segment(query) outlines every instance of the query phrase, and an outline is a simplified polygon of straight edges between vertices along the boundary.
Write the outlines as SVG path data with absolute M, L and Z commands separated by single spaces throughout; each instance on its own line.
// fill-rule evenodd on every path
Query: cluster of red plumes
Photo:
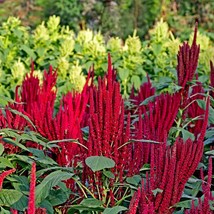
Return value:
M 99 77 L 97 87 L 93 82 L 93 72 L 89 72 L 85 86 L 81 93 L 70 92 L 62 97 L 58 112 L 54 113 L 54 105 L 56 98 L 56 72 L 50 67 L 49 71 L 44 73 L 44 79 L 42 84 L 34 74 L 33 66 L 30 74 L 26 76 L 21 87 L 17 88 L 15 102 L 8 105 L 4 113 L 0 112 L 0 128 L 11 128 L 23 131 L 26 127 L 41 134 L 49 140 L 61 140 L 58 144 L 60 148 L 51 148 L 50 153 L 61 166 L 74 166 L 79 161 L 83 163 L 82 183 L 88 183 L 88 187 L 95 197 L 102 200 L 107 198 L 112 206 L 122 198 L 124 192 L 122 187 L 114 191 L 114 182 L 124 183 L 126 178 L 138 174 L 144 163 L 150 164 L 150 171 L 142 181 L 142 185 L 134 195 L 130 204 L 130 214 L 140 213 L 145 214 L 150 213 L 173 213 L 174 205 L 179 202 L 186 183 L 189 178 L 195 171 L 203 155 L 203 142 L 208 122 L 208 114 L 210 102 L 209 97 L 206 101 L 206 110 L 201 109 L 195 101 L 197 99 L 203 99 L 205 97 L 197 94 L 205 92 L 202 85 L 199 81 L 190 93 L 190 83 L 194 77 L 197 65 L 199 53 L 199 47 L 196 43 L 196 35 L 196 31 L 191 48 L 186 42 L 181 46 L 178 55 L 178 64 L 177 68 L 178 78 L 178 84 L 182 89 L 173 94 L 161 94 L 153 97 L 155 98 L 142 105 L 147 98 L 155 95 L 155 91 L 149 79 L 141 87 L 137 95 L 132 91 L 130 99 L 134 108 L 126 109 L 120 90 L 120 85 L 116 79 L 116 73 L 112 67 L 110 55 L 108 59 L 108 71 L 104 78 Z M 105 156 L 115 160 L 115 167 L 111 170 L 115 177 L 110 180 L 109 192 L 103 188 L 102 173 L 92 171 L 85 163 L 85 159 L 91 156 Z M 185 109 L 181 114 L 182 119 L 189 117 L 194 118 L 199 116 L 201 120 L 189 123 L 186 129 L 194 135 L 195 140 L 189 139 L 185 141 L 178 136 L 172 146 L 167 143 L 169 132 L 176 120 L 179 109 Z M 18 153 L 19 148 L 2 142 L 7 153 Z M 186 213 L 201 213 L 197 211 L 205 208 L 201 201 L 198 208 L 193 207 Z M 213 199 L 211 194 L 207 193 L 210 186 L 204 184 L 203 189 L 207 196 L 207 200 Z M 83 138 L 82 129 L 86 126 L 90 127 L 87 139 Z M 211 63 L 211 85 L 214 86 L 214 69 Z M 42 146 L 28 141 L 28 146 L 41 149 Z M 27 116 L 32 123 L 21 115 L 10 110 L 16 110 Z M 68 138 L 78 140 L 80 144 L 69 142 Z M 156 194 L 152 194 L 155 189 L 161 190 Z M 30 196 L 30 202 L 34 201 L 34 197 Z M 35 177 L 31 176 L 33 181 L 35 187 Z M 138 119 L 131 117 L 138 114 Z M 35 208 L 32 209 L 31 213 L 35 213 Z M 29 190 L 34 191 L 33 186 Z

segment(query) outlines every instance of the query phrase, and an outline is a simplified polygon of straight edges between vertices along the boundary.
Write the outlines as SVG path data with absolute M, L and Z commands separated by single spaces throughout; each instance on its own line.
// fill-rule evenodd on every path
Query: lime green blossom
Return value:
M 18 60 L 18 61 L 15 62 L 12 67 L 11 70 L 12 75 L 14 79 L 18 80 L 18 81 L 20 84 L 23 79 L 24 75 L 26 72 L 26 70 L 24 64 L 20 61 L 20 57 Z
M 110 38 L 107 44 L 107 48 L 112 51 L 117 52 L 118 50 L 118 52 L 122 50 L 122 40 L 120 38 L 116 37 L 111 37 L 113 38 Z
M 82 74 L 82 68 L 79 64 L 78 61 L 76 64 L 72 65 L 69 73 L 69 77 L 72 87 L 72 89 L 76 91 L 81 92 L 83 88 L 86 81 L 85 77 Z
M 65 57 L 62 57 L 58 59 L 58 74 L 64 78 L 66 77 L 68 69 L 69 69 L 69 63 Z
M 36 28 L 34 32 L 34 36 L 35 40 L 45 40 L 43 41 L 49 40 L 49 35 L 48 30 L 45 26 L 45 24 L 43 21 L 42 24 L 41 24 Z
M 77 37 L 76 40 L 77 42 L 81 44 L 81 45 L 86 43 L 86 44 L 91 41 L 92 41 L 93 37 L 93 32 L 91 30 L 87 29 L 88 30 L 83 30 L 79 32 Z
M 60 22 L 60 17 L 54 15 L 50 17 L 47 23 L 47 26 L 50 31 L 56 31 L 58 29 Z
M 158 42 L 163 40 L 164 39 L 169 37 L 169 28 L 167 23 L 163 21 L 163 19 L 160 20 L 160 21 L 156 23 L 155 27 L 151 30 L 150 29 L 150 34 L 153 38 L 154 39 Z
M 130 36 L 126 39 L 125 44 L 124 50 L 126 50 L 131 53 L 133 54 L 136 53 L 140 53 L 141 51 L 141 42 L 138 36 L 135 35 L 135 32 L 133 36 Z
M 74 49 L 74 46 L 75 42 L 73 38 L 71 37 L 69 37 L 65 39 L 62 43 L 59 49 L 60 50 L 60 54 L 63 58 L 64 57 L 71 55 Z

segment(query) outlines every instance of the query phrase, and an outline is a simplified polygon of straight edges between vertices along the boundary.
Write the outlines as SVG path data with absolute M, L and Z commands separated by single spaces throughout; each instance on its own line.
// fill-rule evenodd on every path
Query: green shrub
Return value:
M 36 71 L 38 75 L 51 64 L 54 68 L 58 68 L 58 95 L 64 94 L 69 90 L 81 91 L 85 82 L 85 78 L 90 67 L 94 66 L 95 70 L 95 77 L 103 74 L 107 67 L 106 60 L 106 53 L 110 51 L 115 68 L 116 68 L 118 73 L 118 78 L 121 83 L 121 89 L 124 96 L 127 97 L 133 85 L 137 90 L 141 83 L 145 81 L 147 72 L 151 77 L 152 81 L 157 82 L 156 86 L 162 89 L 167 82 L 167 89 L 164 90 L 169 90 L 168 82 L 176 79 L 176 54 L 181 43 L 179 38 L 175 38 L 169 30 L 167 23 L 161 21 L 156 24 L 154 28 L 150 30 L 150 39 L 146 41 L 141 42 L 136 31 L 124 41 L 117 37 L 112 37 L 106 42 L 103 36 L 100 32 L 93 32 L 90 30 L 81 30 L 77 35 L 67 26 L 60 26 L 60 17 L 52 16 L 47 22 L 43 22 L 39 25 L 31 32 L 28 27 L 23 27 L 19 19 L 11 17 L 0 26 L 0 67 L 1 81 L 0 92 L 9 96 L 13 95 L 14 87 L 22 81 L 24 74 L 30 70 L 30 64 L 33 59 Z M 198 41 L 201 45 L 201 53 L 199 61 L 198 71 L 200 74 L 200 78 L 206 80 L 202 74 L 208 74 L 209 70 L 209 60 L 213 58 L 213 49 L 210 44 L 209 38 L 200 33 Z

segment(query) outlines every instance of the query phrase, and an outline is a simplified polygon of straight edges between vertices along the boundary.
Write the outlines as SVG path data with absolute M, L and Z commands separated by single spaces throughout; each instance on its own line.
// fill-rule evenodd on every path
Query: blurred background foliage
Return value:
M 213 42 L 214 40 L 213 28 L 214 18 L 214 1 L 206 0 L 148 0 L 67 0 L 0 0 L 0 23 L 7 20 L 8 16 L 14 16 L 19 17 L 24 25 L 35 28 L 42 20 L 47 21 L 50 15 L 60 16 L 62 25 L 69 25 L 70 28 L 76 32 L 79 30 L 91 29 L 95 31 L 101 31 L 101 32 L 107 40 L 110 36 L 117 36 L 123 39 L 127 38 L 135 29 L 140 38 L 147 38 L 149 30 L 155 23 L 158 20 L 162 17 L 169 25 L 170 30 L 177 36 L 184 40 L 188 39 L 193 25 L 196 19 L 200 24 L 200 30 L 206 33 Z

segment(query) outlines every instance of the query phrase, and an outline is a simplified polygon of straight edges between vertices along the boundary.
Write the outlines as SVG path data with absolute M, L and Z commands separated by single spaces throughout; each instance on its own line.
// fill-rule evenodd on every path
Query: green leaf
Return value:
M 2 155 L 4 151 L 4 147 L 3 144 L 0 143 L 0 157 Z
M 50 196 L 49 194 L 48 201 L 52 204 L 50 205 L 55 206 L 65 203 L 69 198 L 69 191 L 66 191 L 68 192 L 61 190 L 63 189 L 59 189 L 55 190 L 51 190 L 50 192 Z
M 22 195 L 22 197 L 11 206 L 13 209 L 23 211 L 27 209 L 28 205 L 28 197 L 24 195 Z
M 47 200 L 46 200 L 42 201 L 42 203 L 40 205 L 41 208 L 45 208 L 47 212 L 47 214 L 53 214 L 54 212 L 54 210 L 52 204 Z
M 7 210 L 6 210 L 2 207 L 1 206 L 0 213 L 3 214 L 11 214 L 11 212 Z
M 147 98 L 142 102 L 141 101 L 140 106 L 144 105 L 148 105 L 149 102 L 154 102 L 155 98 L 159 96 L 160 95 L 153 95 Z
M 155 198 L 158 193 L 162 193 L 163 191 L 163 190 L 158 188 L 153 190 L 152 190 L 154 197 L 155 195 Z
M 183 208 L 187 208 L 190 209 L 191 207 L 192 200 L 184 200 L 186 201 L 177 202 L 179 203 L 175 204 L 175 207 Z M 196 202 L 195 200 L 194 203 Z
M 206 155 L 214 155 L 214 150 L 209 151 L 205 152 Z
M 214 141 L 214 136 L 210 138 L 209 138 L 204 141 L 204 145 L 208 145 L 213 143 Z
M 11 205 L 18 201 L 22 196 L 22 193 L 16 190 L 8 189 L 2 189 L 0 192 L 0 206 L 12 207 L 11 206 Z
M 20 48 L 25 52 L 34 60 L 36 59 L 36 54 L 35 56 L 34 50 L 31 49 L 27 46 L 26 45 L 22 45 Z
M 99 206 L 103 205 L 103 202 L 97 199 L 93 198 L 86 198 L 88 199 L 84 199 L 83 202 L 82 200 L 80 204 L 85 206 L 93 208 L 97 207 L 101 207 Z
M 122 211 L 126 211 L 128 209 L 126 207 L 122 206 L 117 206 L 110 208 L 106 208 L 103 213 L 104 214 L 117 214 Z
M 44 179 L 36 188 L 36 203 L 39 204 L 45 199 L 48 197 L 50 192 L 53 187 L 57 185 L 62 181 L 67 180 L 73 176 L 74 174 L 72 173 L 64 172 L 60 170 L 58 170 L 56 171 L 51 173 L 47 176 Z
M 135 186 L 139 186 L 137 185 L 139 184 L 141 180 L 141 176 L 139 175 L 135 175 L 131 177 L 129 177 L 126 179 L 127 183 L 131 184 Z
M 126 80 L 128 78 L 129 74 L 129 70 L 127 69 L 119 69 L 119 72 L 118 73 L 121 80 L 122 81 Z
M 108 178 L 114 179 L 115 177 L 115 175 L 110 171 L 103 170 L 103 174 Z
M 131 83 L 133 83 L 133 84 L 135 88 L 135 89 L 139 89 L 141 84 L 141 80 L 140 80 L 139 76 L 133 75 L 131 78 Z
M 115 162 L 111 159 L 103 156 L 90 156 L 92 157 L 88 157 L 85 161 L 87 166 L 90 167 L 93 172 L 99 171 L 107 168 L 113 168 L 115 166 Z
M 209 123 L 214 124 L 214 110 L 210 105 L 209 110 L 209 115 L 208 119 Z M 202 108 L 204 111 L 206 108 L 206 101 L 199 99 L 196 100 L 200 108 Z
M 13 163 L 12 165 L 11 161 L 6 158 L 2 157 L 0 157 L 0 168 L 6 168 L 7 167 L 14 168 Z

